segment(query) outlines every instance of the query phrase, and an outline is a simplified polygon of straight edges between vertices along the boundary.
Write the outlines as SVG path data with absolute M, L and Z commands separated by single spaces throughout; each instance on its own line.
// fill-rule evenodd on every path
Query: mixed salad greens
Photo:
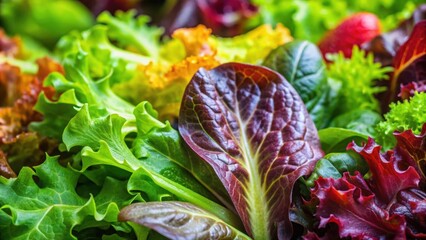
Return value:
M 242 0 L 220 1 L 195 0 L 173 1 L 75 1 L 4 0 L 0 4 L 0 94 L 0 239 L 353 239 L 425 239 L 426 233 L 426 6 L 418 1 L 312 1 Z

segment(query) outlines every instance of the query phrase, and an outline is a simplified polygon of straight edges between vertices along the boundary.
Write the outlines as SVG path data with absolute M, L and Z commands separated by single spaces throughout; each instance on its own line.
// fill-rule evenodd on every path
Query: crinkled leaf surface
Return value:
M 120 221 L 131 221 L 146 226 L 155 230 L 165 236 L 171 239 L 250 239 L 250 238 L 236 229 L 219 219 L 214 215 L 196 206 L 186 202 L 168 201 L 156 202 L 136 203 L 126 207 L 121 210 L 119 217 Z
M 126 119 L 116 114 L 104 116 L 96 116 L 95 110 L 90 110 L 86 103 L 82 108 L 70 121 L 63 133 L 63 140 L 68 150 L 75 147 L 81 149 L 82 163 L 82 171 L 85 171 L 89 166 L 104 165 L 112 166 L 126 171 L 132 173 L 139 170 L 143 172 L 143 176 L 151 182 L 153 182 L 156 188 L 162 188 L 171 193 L 179 199 L 191 202 L 206 209 L 215 209 L 215 213 L 222 218 L 227 220 L 233 224 L 238 225 L 238 220 L 235 220 L 233 213 L 211 200 L 197 193 L 208 193 L 199 182 L 194 180 L 190 173 L 181 168 L 169 159 L 158 155 L 155 156 L 157 161 L 150 160 L 138 159 L 127 145 L 124 139 L 125 135 L 124 126 Z M 141 103 L 140 108 L 146 107 L 144 103 Z M 149 122 L 145 119 L 144 123 L 149 124 Z
M 425 123 L 420 134 L 418 135 L 414 134 L 412 130 L 408 130 L 403 132 L 395 132 L 394 135 L 397 141 L 397 143 L 395 151 L 402 155 L 405 159 L 410 165 L 415 167 L 417 171 L 424 181 L 426 181 L 426 123 Z
M 277 236 L 277 232 L 282 237 L 291 237 L 292 231 L 288 215 L 293 185 L 298 178 L 311 172 L 315 163 L 322 155 L 316 129 L 296 91 L 282 76 L 266 68 L 229 62 L 209 71 L 202 69 L 197 72 L 186 89 L 179 119 L 179 130 L 184 139 L 195 152 L 211 165 L 227 190 L 247 230 L 254 238 L 265 239 Z
M 104 187 L 98 195 L 94 197 L 83 197 L 77 194 L 76 187 L 80 174 L 68 168 L 65 168 L 59 165 L 57 158 L 48 157 L 42 165 L 35 167 L 35 172 L 29 168 L 23 168 L 17 178 L 7 180 L 0 177 L 0 203 L 1 207 L 0 216 L 1 221 L 0 228 L 0 237 L 3 239 L 52 239 L 56 238 L 67 239 L 77 239 L 72 234 L 73 228 L 83 229 L 92 226 L 95 221 L 98 225 L 108 226 L 117 221 L 117 215 L 120 208 L 124 205 L 131 203 L 135 197 L 124 193 L 125 186 L 113 179 L 106 181 Z M 109 197 L 104 197 L 107 192 L 112 192 L 121 193 L 118 195 L 109 195 Z
M 339 236 L 342 238 L 346 237 L 355 238 L 375 238 L 379 236 L 392 239 L 405 238 L 405 229 L 406 223 L 404 218 L 398 215 L 390 215 L 389 212 L 382 208 L 375 201 L 374 196 L 362 176 L 358 173 L 352 176 L 345 172 L 344 177 L 339 179 L 327 178 L 320 178 L 316 181 L 316 185 L 311 194 L 314 200 L 318 201 L 316 216 L 320 222 L 319 227 L 324 228 L 327 224 L 332 223 L 337 224 L 339 231 Z
M 363 159 L 355 153 L 349 152 L 334 152 L 326 155 L 321 159 L 317 162 L 314 170 L 305 183 L 308 187 L 314 187 L 314 181 L 320 177 L 327 178 L 331 177 L 336 179 L 341 178 L 344 172 L 350 172 L 351 174 L 357 171 L 361 172 L 363 174 L 367 173 L 368 167 Z
M 373 139 L 369 138 L 366 144 L 362 147 L 358 146 L 353 142 L 348 145 L 348 149 L 351 149 L 360 154 L 365 160 L 370 167 L 371 177 L 371 188 L 383 204 L 389 204 L 399 191 L 406 189 L 418 187 L 420 177 L 413 166 L 409 166 L 407 162 L 402 161 L 398 154 L 394 154 L 393 150 L 385 153 L 380 152 L 381 147 L 375 143 Z
M 263 65 L 272 69 L 282 74 L 285 78 L 297 91 L 306 105 L 308 110 L 314 122 L 318 128 L 324 127 L 330 120 L 336 104 L 329 104 L 334 102 L 329 99 L 326 101 L 321 101 L 321 99 L 325 93 L 331 90 L 331 87 L 328 85 L 324 62 L 321 54 L 317 47 L 312 42 L 296 40 L 280 46 L 271 52 L 264 60 Z M 327 98 L 333 95 L 325 94 Z

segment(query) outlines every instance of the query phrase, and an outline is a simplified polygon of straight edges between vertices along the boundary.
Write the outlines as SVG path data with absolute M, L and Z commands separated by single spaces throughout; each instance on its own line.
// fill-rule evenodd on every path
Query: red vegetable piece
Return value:
M 375 14 L 365 12 L 361 12 L 353 15 L 344 20 L 334 29 L 328 32 L 319 43 L 318 45 L 325 59 L 326 53 L 334 53 L 343 52 L 345 57 L 350 58 L 352 54 L 352 50 L 354 45 L 360 46 L 364 43 L 369 41 L 381 33 L 380 21 Z

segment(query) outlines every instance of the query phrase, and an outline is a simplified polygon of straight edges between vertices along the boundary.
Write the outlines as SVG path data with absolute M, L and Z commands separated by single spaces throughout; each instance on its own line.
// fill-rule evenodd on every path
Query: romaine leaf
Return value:
M 357 172 L 353 177 L 346 172 L 343 177 L 339 179 L 327 178 L 320 178 L 316 181 L 316 185 L 311 194 L 313 200 L 310 201 L 317 203 L 316 217 L 319 222 L 319 228 L 323 228 L 332 223 L 337 224 L 340 238 L 348 237 L 353 239 L 364 238 L 375 238 L 379 236 L 390 238 L 405 238 L 405 231 L 406 223 L 403 217 L 395 214 L 391 214 L 375 202 L 374 195 L 368 187 L 361 175 Z
M 333 115 L 336 104 L 331 104 L 332 99 L 323 100 L 322 98 L 336 97 L 337 93 L 331 95 L 326 93 L 333 90 L 329 85 L 327 81 L 326 68 L 319 50 L 315 45 L 307 41 L 296 40 L 282 45 L 270 52 L 268 56 L 264 59 L 263 65 L 272 69 L 280 73 L 297 91 L 306 105 L 309 112 L 317 128 L 325 127 Z
M 136 203 L 126 207 L 121 210 L 119 217 L 120 221 L 131 221 L 150 228 L 171 239 L 250 239 L 248 236 L 219 219 L 214 215 L 198 207 L 186 202 L 168 201 L 163 202 L 156 202 Z
M 298 178 L 311 172 L 315 163 L 322 155 L 316 129 L 296 91 L 282 76 L 266 68 L 238 63 L 227 63 L 209 71 L 199 70 L 189 84 L 185 92 L 179 119 L 179 130 L 184 139 L 197 154 L 211 165 L 227 190 L 247 230 L 254 238 L 265 239 L 276 236 L 289 237 L 293 234 L 289 218 L 289 210 L 293 185 Z

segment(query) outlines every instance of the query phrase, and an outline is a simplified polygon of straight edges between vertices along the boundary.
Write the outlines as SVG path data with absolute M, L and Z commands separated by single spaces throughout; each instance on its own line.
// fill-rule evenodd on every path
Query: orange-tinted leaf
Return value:
M 11 178 L 16 177 L 16 173 L 12 170 L 6 158 L 6 156 L 3 151 L 0 150 L 0 175 L 7 178 Z
M 183 43 L 187 56 L 204 56 L 208 55 L 210 56 L 215 55 L 217 50 L 212 42 L 211 43 L 210 37 L 212 30 L 203 25 L 198 25 L 197 27 L 191 28 L 182 28 L 177 30 L 172 34 L 173 38 L 178 39 Z
M 176 79 L 184 79 L 189 81 L 192 76 L 198 71 L 198 69 L 202 67 L 208 70 L 212 69 L 220 64 L 218 60 L 213 56 L 206 55 L 208 56 L 190 56 L 178 63 L 173 65 L 170 69 L 165 75 L 166 78 L 171 80 Z

